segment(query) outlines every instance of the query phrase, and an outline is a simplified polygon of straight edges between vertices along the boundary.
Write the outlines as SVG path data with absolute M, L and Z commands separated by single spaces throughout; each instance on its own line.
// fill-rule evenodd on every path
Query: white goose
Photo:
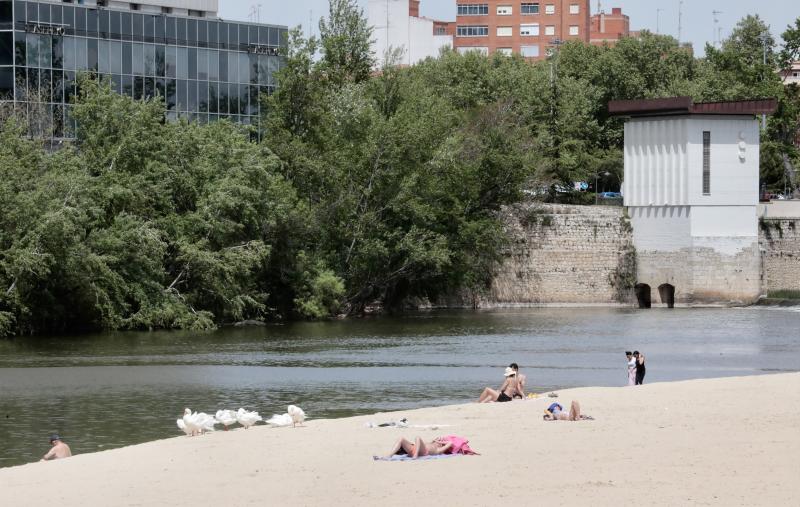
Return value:
M 197 414 L 196 413 L 197 421 L 196 421 L 200 428 L 201 433 L 205 434 L 203 433 L 214 431 L 214 425 L 217 423 L 214 417 L 208 414 L 202 412 Z
M 306 416 L 305 412 L 299 407 L 292 405 L 288 405 L 288 414 L 291 418 L 293 428 L 297 425 L 302 425 L 305 420 Z
M 304 422 L 306 415 L 302 409 L 291 404 L 288 408 L 287 413 L 273 415 L 266 423 L 272 426 L 284 427 L 300 425 Z
M 187 435 L 193 436 L 201 430 L 201 429 L 197 423 L 196 418 L 197 414 L 192 412 L 189 408 L 186 408 L 183 415 L 182 420 L 183 426 L 183 431 L 187 433 Z M 180 423 L 178 427 L 181 427 Z
M 187 427 L 186 424 L 183 419 L 177 419 L 176 421 L 178 428 L 182 430 L 187 436 L 192 436 L 192 430 Z
M 249 412 L 242 408 L 237 411 L 236 416 L 237 422 L 247 429 L 252 426 L 258 421 L 262 421 L 262 417 L 256 412 Z
M 278 414 L 274 415 L 265 422 L 271 426 L 286 427 L 292 425 L 293 421 L 291 415 L 287 413 L 282 414 Z
M 215 418 L 218 423 L 223 425 L 226 432 L 228 430 L 228 426 L 235 424 L 237 421 L 236 412 L 229 410 L 218 410 L 215 415 Z

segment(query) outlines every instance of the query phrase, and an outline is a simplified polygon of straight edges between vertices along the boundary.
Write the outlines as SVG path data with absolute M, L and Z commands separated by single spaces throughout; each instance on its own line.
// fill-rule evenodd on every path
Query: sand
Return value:
M 549 399 L 483 405 L 469 404 L 334 420 L 311 420 L 304 429 L 257 427 L 190 438 L 184 436 L 52 462 L 0 469 L 0 504 L 88 506 L 132 505 L 206 506 L 281 505 L 525 506 L 532 505 L 643 505 L 800 506 L 800 374 L 773 375 L 655 384 L 634 388 L 586 388 L 560 391 L 559 401 L 566 404 L 574 398 L 597 420 L 580 422 L 543 422 L 541 414 Z M 424 462 L 373 462 L 372 455 L 386 453 L 399 435 L 429 437 L 450 433 L 466 436 L 479 455 Z M 366 428 L 364 423 L 391 420 L 406 416 L 412 424 L 451 424 L 451 428 L 429 429 Z

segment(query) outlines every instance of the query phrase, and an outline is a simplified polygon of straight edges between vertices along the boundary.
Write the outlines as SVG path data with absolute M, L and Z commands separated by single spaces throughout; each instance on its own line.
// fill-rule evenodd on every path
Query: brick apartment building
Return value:
M 604 10 L 591 16 L 590 37 L 590 43 L 594 45 L 601 45 L 606 44 L 613 45 L 620 39 L 626 37 L 637 36 L 639 32 L 631 32 L 629 16 L 623 14 L 621 8 L 612 8 L 612 12 L 608 15 Z
M 437 57 L 441 48 L 451 47 L 460 52 L 478 51 L 486 55 L 498 52 L 505 54 L 519 54 L 532 60 L 546 59 L 549 50 L 560 41 L 578 40 L 588 44 L 613 44 L 621 38 L 637 34 L 630 31 L 630 19 L 620 8 L 613 8 L 609 15 L 603 11 L 591 15 L 589 0 L 456 0 L 457 17 L 455 22 L 429 19 L 420 16 L 420 0 L 368 0 L 369 21 L 374 30 L 373 50 L 380 56 L 390 48 L 404 49 L 403 65 L 413 65 L 426 57 Z
M 482 0 L 458 0 L 454 48 L 460 52 L 477 51 L 487 54 L 498 52 L 509 55 L 515 53 L 531 59 L 540 59 L 546 57 L 548 49 L 554 46 L 557 41 L 579 40 L 589 44 L 590 8 L 589 0 L 544 0 L 538 1 Z

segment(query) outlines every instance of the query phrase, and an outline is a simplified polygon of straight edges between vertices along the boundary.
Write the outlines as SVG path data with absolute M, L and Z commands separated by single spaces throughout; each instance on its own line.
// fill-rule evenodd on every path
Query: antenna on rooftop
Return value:
M 248 20 L 255 23 L 260 23 L 260 13 L 262 4 L 252 4 L 250 8 L 248 16 Z
M 716 46 L 719 44 L 721 45 L 721 27 L 719 27 L 719 15 L 724 13 L 721 11 L 714 10 L 712 11 L 714 26 L 714 32 L 713 45 Z
M 684 1 L 680 0 L 679 2 L 678 17 L 678 41 L 680 45 L 682 38 L 682 31 L 683 27 L 682 20 L 682 10 Z
M 660 34 L 660 18 L 661 12 L 665 9 L 658 8 L 656 9 L 657 13 L 656 28 L 656 33 L 659 34 Z

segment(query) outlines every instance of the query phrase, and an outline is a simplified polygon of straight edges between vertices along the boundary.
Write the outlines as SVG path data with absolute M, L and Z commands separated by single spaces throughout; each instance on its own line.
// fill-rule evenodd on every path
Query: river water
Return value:
M 647 382 L 800 371 L 800 312 L 784 309 L 656 309 L 647 311 L 600 308 L 549 308 L 543 309 L 443 312 L 316 323 L 299 323 L 253 328 L 227 328 L 211 333 L 167 332 L 145 333 L 109 333 L 85 336 L 26 338 L 0 342 L 0 467 L 34 461 L 48 450 L 47 435 L 58 431 L 78 454 L 180 435 L 174 421 L 186 407 L 213 413 L 216 409 L 246 407 L 267 416 L 285 411 L 287 404 L 298 404 L 312 417 L 335 417 L 472 401 L 485 385 L 500 386 L 504 366 L 517 361 L 528 378 L 528 391 L 537 392 L 580 386 L 617 386 L 626 384 L 625 350 L 638 349 L 647 355 Z

